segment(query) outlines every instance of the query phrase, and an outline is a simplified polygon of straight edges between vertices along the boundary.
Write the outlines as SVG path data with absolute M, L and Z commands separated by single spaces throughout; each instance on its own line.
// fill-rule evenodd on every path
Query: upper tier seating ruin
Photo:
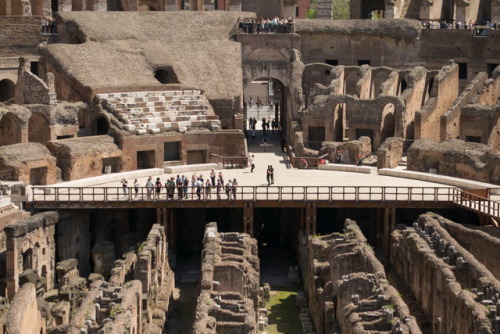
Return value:
M 140 134 L 150 133 L 152 134 L 169 131 L 185 132 L 189 129 L 196 128 L 207 128 L 217 132 L 220 128 L 220 119 L 209 109 L 209 103 L 205 96 L 198 90 L 173 90 L 171 91 L 160 91 L 138 92 L 118 93 L 98 94 L 97 97 L 102 103 L 103 107 L 115 115 L 120 121 L 124 123 L 123 129 Z

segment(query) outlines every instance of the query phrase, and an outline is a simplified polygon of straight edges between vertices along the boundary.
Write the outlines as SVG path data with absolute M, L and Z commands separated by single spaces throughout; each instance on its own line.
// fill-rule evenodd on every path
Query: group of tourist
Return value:
M 224 191 L 228 199 L 236 199 L 238 182 L 236 178 L 225 183 L 222 172 L 216 173 L 214 169 L 211 169 L 210 176 L 205 180 L 202 174 L 197 175 L 193 174 L 190 179 L 184 175 L 173 176 L 169 178 L 163 183 L 159 176 L 154 183 L 153 179 L 150 175 L 145 185 L 147 195 L 147 199 L 160 199 L 164 187 L 165 189 L 166 198 L 172 200 L 177 196 L 177 200 L 188 199 L 212 199 L 212 189 L 215 189 L 215 194 L 217 199 L 221 199 L 221 195 Z M 136 178 L 133 183 L 134 195 L 134 199 L 139 199 L 141 185 Z M 121 182 L 124 197 L 129 198 L 129 187 L 127 179 L 122 179 Z
M 43 17 L 41 21 L 41 32 L 47 34 L 56 34 L 57 32 L 57 24 L 55 18 L 51 17 Z
M 478 24 L 472 20 L 462 23 L 461 21 L 451 22 L 444 20 L 439 21 L 435 20 L 426 20 L 422 22 L 422 26 L 427 29 L 474 29 Z M 500 22 L 496 22 L 492 23 L 488 21 L 483 25 L 491 29 L 500 29 Z
M 252 18 L 242 19 L 239 24 L 240 33 L 251 34 L 255 33 L 259 34 L 263 33 L 267 34 L 272 33 L 293 33 L 295 23 L 292 17 L 286 18 L 276 17 L 272 19 L 268 18 L 261 18 L 256 20 Z

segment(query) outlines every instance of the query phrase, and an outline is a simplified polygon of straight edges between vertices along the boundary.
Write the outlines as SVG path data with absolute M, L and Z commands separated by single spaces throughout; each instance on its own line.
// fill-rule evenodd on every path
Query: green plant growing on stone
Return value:
M 307 11 L 306 18 L 309 19 L 316 19 L 317 17 L 318 9 L 317 4 L 317 0 L 312 0 L 310 5 Z
M 114 304 L 110 311 L 110 315 L 111 317 L 115 317 L 120 314 L 124 312 L 124 311 L 120 304 Z
M 333 17 L 331 17 L 335 20 L 342 19 L 349 19 L 350 17 L 350 0 L 333 0 Z
M 395 305 L 393 304 L 386 304 L 388 305 L 384 305 L 383 308 L 391 310 L 394 310 L 395 309 Z

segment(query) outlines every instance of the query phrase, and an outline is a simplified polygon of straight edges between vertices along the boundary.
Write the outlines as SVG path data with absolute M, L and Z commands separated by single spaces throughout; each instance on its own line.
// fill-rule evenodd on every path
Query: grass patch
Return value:
M 273 287 L 269 301 L 266 306 L 269 312 L 268 314 L 269 324 L 266 328 L 267 334 L 302 334 L 302 329 L 299 317 L 300 310 L 296 305 L 296 297 L 298 289 L 293 286 L 288 286 L 286 287 Z

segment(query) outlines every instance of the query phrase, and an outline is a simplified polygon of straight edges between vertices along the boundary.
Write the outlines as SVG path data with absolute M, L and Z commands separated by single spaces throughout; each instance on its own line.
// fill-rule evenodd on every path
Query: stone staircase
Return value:
M 420 0 L 405 0 L 401 13 L 400 18 L 413 19 L 419 19 L 420 13 Z
M 220 121 L 217 115 L 209 115 L 209 103 L 205 96 L 198 90 L 173 90 L 169 91 L 156 91 L 98 94 L 96 97 L 106 110 L 112 113 L 124 124 L 123 128 L 138 135 L 147 133 L 156 134 L 161 132 L 176 131 L 183 133 L 190 129 L 203 128 L 207 128 L 213 131 L 220 130 Z

